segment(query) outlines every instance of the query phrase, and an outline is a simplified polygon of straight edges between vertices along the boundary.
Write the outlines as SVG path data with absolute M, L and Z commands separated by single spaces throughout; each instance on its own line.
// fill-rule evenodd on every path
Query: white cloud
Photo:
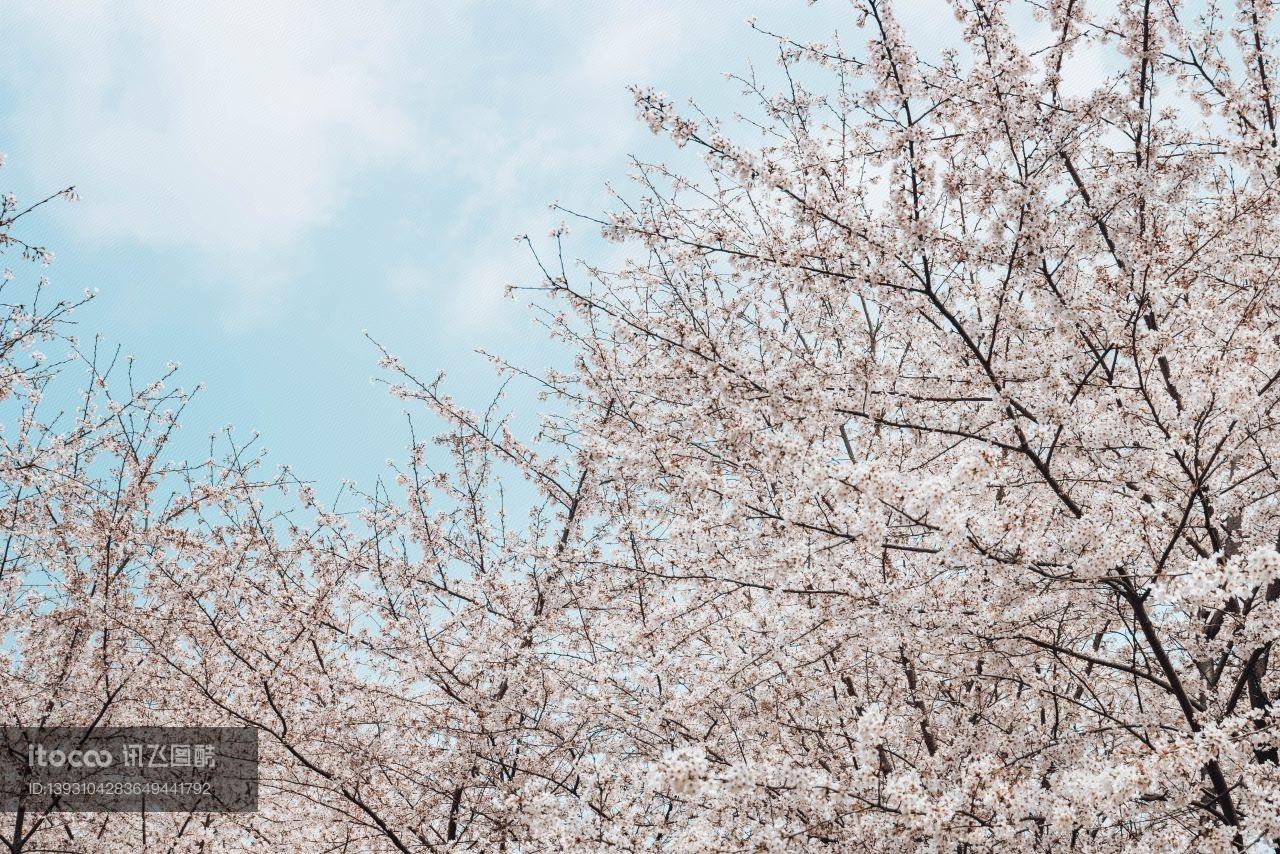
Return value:
M 396 92 L 398 65 L 405 53 L 405 30 L 382 4 L 340 7 L 324 3 L 221 0 L 217 3 L 22 3 L 10 8 L 10 44 L 22 43 L 4 62 L 18 103 L 10 106 L 11 131 L 35 156 L 22 166 L 49 181 L 77 181 L 86 200 L 77 224 L 102 241 L 130 238 L 151 246 L 179 246 L 227 256 L 286 248 L 312 227 L 333 217 L 345 198 L 349 176 L 370 164 L 405 150 L 410 128 Z
M 624 85 L 668 75 L 702 86 L 758 49 L 742 22 L 747 11 L 731 0 L 596 3 L 533 0 L 524 3 L 302 0 L 221 0 L 211 3 L 134 0 L 19 0 L 8 7 L 9 50 L 0 59 L 8 91 L 6 144 L 37 187 L 77 184 L 85 201 L 71 210 L 77 241 L 131 245 L 171 255 L 176 268 L 227 290 L 232 324 L 270 317 L 296 296 L 291 286 L 315 273 L 315 238 L 350 216 L 368 224 L 380 245 L 354 244 L 351 251 L 389 259 L 384 292 L 403 297 L 414 288 L 470 293 L 464 299 L 433 302 L 464 307 L 468 324 L 495 307 L 504 281 L 522 276 L 527 258 L 508 247 L 513 232 L 543 232 L 553 218 L 544 206 L 555 197 L 594 205 L 605 177 L 619 175 L 636 140 L 649 136 L 634 120 Z M 417 255 L 376 230 L 396 231 L 404 221 L 430 246 Z M 390 181 L 410 190 L 387 201 L 362 194 L 365 180 Z M 312 284 L 306 293 L 324 300 L 327 284 Z M 426 202 L 417 210 L 405 210 L 406 198 Z

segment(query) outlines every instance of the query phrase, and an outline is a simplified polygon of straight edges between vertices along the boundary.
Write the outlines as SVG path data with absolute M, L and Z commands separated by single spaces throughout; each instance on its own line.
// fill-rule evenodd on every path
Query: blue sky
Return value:
M 487 363 L 473 351 L 484 347 L 534 369 L 563 359 L 532 324 L 527 308 L 502 298 L 505 283 L 533 280 L 532 259 L 511 237 L 524 231 L 540 239 L 558 222 L 547 202 L 594 213 L 608 206 L 603 183 L 624 178 L 628 155 L 661 156 L 669 149 L 636 120 L 626 84 L 644 82 L 726 113 L 740 104 L 720 72 L 773 63 L 774 46 L 743 23 L 752 14 L 766 27 L 810 38 L 852 28 L 847 4 L 718 0 L 594 3 L 577 0 L 449 3 L 367 2 L 59 2 L 18 0 L 0 12 L 8 43 L 0 63 L 0 147 L 9 157 L 0 184 L 27 199 L 75 183 L 83 201 L 47 208 L 26 235 L 55 249 L 54 284 L 71 292 L 98 287 L 99 299 L 79 317 L 87 330 L 100 330 L 157 373 L 169 359 L 182 363 L 183 384 L 208 386 L 185 422 L 191 443 L 226 424 L 262 433 L 274 459 L 329 487 L 348 477 L 368 486 L 407 442 L 401 404 L 369 381 L 378 355 L 360 332 L 366 328 L 424 377 L 446 370 L 451 394 L 478 404 L 496 387 Z M 579 226 L 570 245 L 575 255 L 600 258 L 613 251 Z

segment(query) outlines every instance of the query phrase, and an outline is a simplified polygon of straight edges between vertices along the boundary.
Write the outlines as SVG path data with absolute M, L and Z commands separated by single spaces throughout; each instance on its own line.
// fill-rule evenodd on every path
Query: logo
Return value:
M 110 750 L 85 750 L 75 749 L 68 751 L 60 749 L 47 749 L 43 744 L 34 744 L 28 746 L 28 764 L 33 767 L 50 768 L 108 768 L 114 763 L 114 758 Z

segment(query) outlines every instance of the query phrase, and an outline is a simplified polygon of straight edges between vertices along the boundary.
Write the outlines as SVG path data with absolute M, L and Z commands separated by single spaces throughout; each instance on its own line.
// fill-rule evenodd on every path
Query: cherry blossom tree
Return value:
M 600 225 L 638 251 L 618 269 L 548 267 L 545 286 L 573 311 L 553 324 L 579 355 L 575 375 L 549 381 L 576 411 L 560 438 L 586 480 L 600 553 L 585 552 L 587 589 L 563 586 L 559 606 L 582 616 L 585 667 L 607 681 L 603 707 L 573 704 L 616 742 L 591 751 L 593 780 L 612 781 L 582 814 L 596 844 L 700 850 L 783 849 L 1270 850 L 1278 834 L 1270 654 L 1280 593 L 1273 414 L 1280 366 L 1274 301 L 1276 152 L 1274 4 L 1241 2 L 1232 9 L 1129 1 L 1093 10 L 1078 2 L 953 4 L 964 40 L 931 59 L 915 47 L 887 2 L 854 3 L 859 43 L 800 44 L 778 37 L 784 84 L 772 90 L 753 75 L 739 80 L 760 108 L 744 129 L 677 107 L 659 92 L 636 90 L 642 118 L 703 158 L 704 172 L 641 163 L 638 195 Z M 1070 84 L 1081 58 L 1105 63 L 1094 86 Z
M 672 139 L 674 164 L 639 163 L 611 215 L 577 216 L 629 250 L 617 265 L 566 264 L 564 229 L 540 255 L 546 327 L 574 357 L 571 371 L 532 373 L 495 358 L 498 372 L 539 385 L 552 404 L 537 437 L 517 438 L 501 402 L 473 413 L 384 352 L 389 390 L 445 425 L 433 441 L 417 436 L 391 481 L 327 507 L 287 473 L 267 477 L 253 453 L 229 441 L 219 463 L 159 463 L 178 399 L 156 384 L 82 411 L 65 430 L 33 415 L 5 435 L 3 529 L 18 550 L 4 563 L 6 715 L 163 722 L 251 724 L 262 729 L 262 807 L 254 815 L 169 817 L 146 832 L 174 849 L 590 851 L 1273 851 L 1280 843 L 1280 787 L 1271 653 L 1280 625 L 1280 434 L 1280 303 L 1272 293 L 1279 260 L 1276 4 L 956 0 L 960 40 L 930 53 L 885 0 L 854 0 L 847 33 L 824 44 L 763 33 L 778 48 L 778 74 L 735 77 L 751 109 L 731 123 L 637 87 L 640 118 Z M 52 370 L 29 350 L 61 315 L 21 309 L 2 355 L 10 400 L 26 400 Z M 131 850 L 142 830 L 136 818 L 44 816 L 39 843 Z
M 5 267 L 0 285 L 0 594 L 0 703 L 5 727 L 97 727 L 124 723 L 197 724 L 202 711 L 173 700 L 166 663 L 139 640 L 136 629 L 155 615 L 152 576 L 182 558 L 192 532 L 184 520 L 203 504 L 260 488 L 246 478 L 247 468 L 189 464 L 166 453 L 190 394 L 169 386 L 176 365 L 153 381 L 141 381 L 130 360 L 98 338 L 82 342 L 74 333 L 77 311 L 93 298 L 89 291 L 74 299 L 57 298 L 47 278 L 27 287 L 29 265 L 16 264 L 18 272 Z M 133 850 L 144 837 L 142 817 L 64 813 L 21 803 L 0 819 L 0 840 L 7 850 Z M 55 198 L 75 199 L 72 188 L 23 208 L 11 193 L 0 199 L 0 250 L 48 266 L 53 253 L 25 240 L 24 218 Z M 205 817 L 150 817 L 154 828 L 177 838 L 198 835 L 211 826 Z

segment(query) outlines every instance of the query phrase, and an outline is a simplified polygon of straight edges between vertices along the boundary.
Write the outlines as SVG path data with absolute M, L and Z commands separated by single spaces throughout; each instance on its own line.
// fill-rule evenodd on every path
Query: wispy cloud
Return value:
M 73 16 L 49 3 L 26 9 L 30 15 L 50 18 L 41 47 L 63 56 L 46 57 L 39 74 L 21 83 L 27 109 L 17 126 L 52 145 L 41 166 L 82 175 L 87 190 L 102 203 L 90 209 L 90 224 L 106 235 L 128 235 L 151 241 L 201 245 L 233 251 L 292 240 L 312 223 L 331 215 L 342 199 L 342 176 L 364 161 L 400 151 L 407 141 L 407 120 L 395 99 L 395 58 L 402 52 L 394 22 L 374 3 L 360 16 L 339 15 L 334 8 L 298 2 L 270 4 L 226 0 L 217 4 L 79 5 Z
M 81 234 L 102 241 L 131 240 L 150 247 L 174 247 L 259 265 L 270 253 L 287 252 L 311 229 L 335 216 L 362 170 L 403 155 L 410 145 L 412 120 L 405 111 L 403 88 L 412 32 L 387 5 L 373 2 L 357 6 L 287 0 L 267 4 L 237 0 L 215 3 L 20 3 L 9 6 L 9 33 L 22 32 L 4 61 L 10 101 L 6 106 L 8 142 L 31 150 L 23 168 L 50 182 L 78 182 L 86 202 L 76 215 Z
M 742 65 L 745 10 L 730 0 L 591 3 L 586 0 L 425 4 L 403 0 L 366 0 L 360 4 L 299 0 L 152 3 L 144 0 L 17 0 L 7 8 L 11 49 L 3 55 L 5 139 L 38 186 L 77 183 L 85 200 L 74 212 L 75 240 L 175 254 L 185 275 L 225 291 L 232 318 L 270 318 L 297 296 L 304 276 L 311 299 L 330 245 L 351 220 L 362 223 L 365 242 L 350 249 L 370 259 L 369 275 L 388 284 L 380 291 L 403 304 L 416 281 L 433 298 L 467 289 L 460 317 L 483 323 L 507 279 L 518 278 L 521 255 L 508 241 L 516 231 L 544 232 L 551 219 L 544 205 L 555 198 L 598 203 L 604 179 L 625 170 L 625 155 L 649 135 L 633 121 L 624 85 L 672 75 L 682 80 L 716 82 L 716 72 Z

